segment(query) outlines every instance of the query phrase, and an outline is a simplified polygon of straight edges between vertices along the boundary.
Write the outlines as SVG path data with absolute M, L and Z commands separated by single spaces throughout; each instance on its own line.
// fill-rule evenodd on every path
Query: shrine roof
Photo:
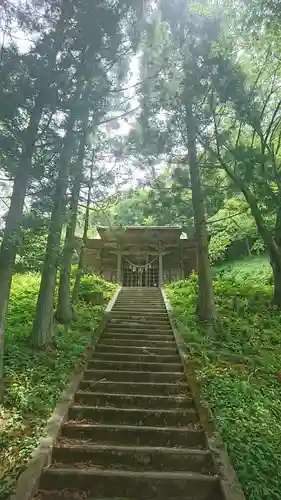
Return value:
M 178 241 L 181 236 L 183 231 L 181 227 L 177 226 L 130 226 L 124 227 L 120 226 L 102 227 L 101 226 L 96 228 L 99 235 L 102 240 L 106 242 L 121 241 L 123 242 L 141 240 L 165 241 L 169 240 Z

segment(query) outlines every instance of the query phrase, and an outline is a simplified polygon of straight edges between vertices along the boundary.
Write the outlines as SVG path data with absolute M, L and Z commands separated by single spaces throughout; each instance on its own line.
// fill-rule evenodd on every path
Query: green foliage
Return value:
M 118 285 L 108 282 L 99 276 L 90 275 L 84 274 L 81 278 L 81 285 L 79 293 L 79 299 L 84 301 L 88 301 L 87 300 L 92 291 L 103 292 L 104 299 L 106 300 L 110 299 L 116 290 Z
M 245 281 L 245 275 L 234 281 L 230 275 L 215 277 L 214 286 L 220 323 L 216 334 L 208 334 L 202 329 L 196 326 L 194 316 L 197 282 L 196 275 L 188 280 L 169 285 L 167 289 L 173 306 L 176 321 L 185 338 L 192 359 L 196 362 L 198 379 L 202 384 L 203 393 L 213 412 L 216 424 L 226 444 L 232 461 L 245 492 L 247 500 L 276 500 L 280 497 L 281 483 L 281 459 L 280 436 L 281 431 L 280 414 L 281 410 L 279 373 L 281 366 L 281 355 L 279 351 L 281 319 L 270 306 L 271 286 L 264 284 L 263 263 L 260 258 L 260 280 L 257 274 L 254 281 Z M 236 263 L 238 269 L 241 263 Z
M 226 263 L 220 266 L 216 266 L 214 269 L 215 275 L 217 278 L 221 278 L 226 279 L 233 282 L 244 283 L 242 282 L 253 283 L 258 283 L 266 285 L 272 284 L 272 269 L 270 265 L 268 255 L 260 255 L 262 256 L 251 257 L 242 260 L 238 260 L 231 263 Z
M 103 308 L 90 306 L 83 301 L 78 303 L 76 312 L 78 316 L 66 332 L 62 326 L 56 326 L 52 345 L 42 350 L 35 351 L 28 344 L 40 281 L 40 276 L 35 274 L 26 275 L 15 275 L 13 279 L 7 322 L 7 330 L 5 342 L 5 398 L 4 405 L 0 407 L 0 499 L 8 498 L 19 474 L 23 469 L 31 453 L 37 444 L 43 429 L 60 394 L 69 381 L 74 365 L 82 354 L 87 345 L 94 340 L 96 329 L 102 317 Z M 108 299 L 114 291 L 114 286 L 97 277 L 84 276 L 81 281 L 81 294 L 90 289 L 104 291 Z
M 227 257 L 229 248 L 235 243 L 240 243 L 240 252 L 248 253 L 252 251 L 264 250 L 264 247 L 256 244 L 260 239 L 258 235 L 254 219 L 249 212 L 248 206 L 245 200 L 240 197 L 233 197 L 227 199 L 219 210 L 212 217 L 208 219 L 209 229 L 211 236 L 209 248 L 210 256 L 212 262 L 222 261 Z

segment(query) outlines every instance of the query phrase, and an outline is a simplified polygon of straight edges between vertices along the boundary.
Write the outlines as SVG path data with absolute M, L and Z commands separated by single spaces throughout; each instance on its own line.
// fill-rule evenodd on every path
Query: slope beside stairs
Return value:
M 122 288 L 113 308 L 111 319 L 101 336 L 93 352 L 68 415 L 68 419 L 63 425 L 60 437 L 53 449 L 51 465 L 44 470 L 36 500 L 213 500 L 223 500 L 220 483 L 215 471 L 212 454 L 207 448 L 205 435 L 201 427 L 191 395 L 160 289 Z

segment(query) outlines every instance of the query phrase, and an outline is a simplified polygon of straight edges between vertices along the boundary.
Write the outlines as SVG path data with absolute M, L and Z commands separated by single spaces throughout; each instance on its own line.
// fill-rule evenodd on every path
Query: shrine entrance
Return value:
M 149 264 L 147 257 L 146 263 L 143 263 L 143 259 L 140 259 L 136 262 L 132 262 L 125 257 L 123 257 L 122 274 L 122 282 L 123 286 L 128 287 L 152 287 L 159 286 L 159 257 L 154 258 Z
M 109 227 L 97 227 L 99 237 L 87 240 L 85 246 L 83 254 L 83 267 L 97 274 L 101 274 L 106 280 L 128 287 L 161 287 L 166 283 L 182 279 L 189 276 L 193 270 L 197 271 L 197 247 L 196 240 L 186 238 L 180 227 L 137 226 L 129 227 L 113 226 Z

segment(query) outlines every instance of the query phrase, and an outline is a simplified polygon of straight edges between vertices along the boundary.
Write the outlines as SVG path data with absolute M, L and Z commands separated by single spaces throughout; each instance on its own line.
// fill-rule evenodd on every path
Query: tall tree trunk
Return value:
M 76 303 L 78 301 L 81 279 L 83 268 L 84 254 L 87 241 L 88 232 L 89 224 L 90 211 L 91 195 L 91 191 L 93 179 L 93 168 L 91 167 L 89 187 L 88 190 L 87 204 L 86 209 L 84 226 L 83 235 L 83 242 L 80 250 L 78 267 L 76 273 L 75 282 L 72 295 L 72 304 Z
M 70 168 L 70 161 L 73 148 L 73 130 L 75 122 L 75 114 L 70 111 L 60 160 L 59 175 L 56 184 L 53 207 L 50 223 L 45 257 L 38 298 L 34 322 L 32 332 L 32 343 L 36 346 L 41 346 L 51 341 L 52 337 L 53 311 L 56 282 L 57 269 L 60 253 L 61 236 L 66 206 L 66 197 Z
M 275 231 L 275 236 L 267 227 L 261 211 L 258 205 L 257 200 L 250 190 L 245 182 L 224 160 L 219 151 L 217 146 L 217 151 L 213 151 L 207 143 L 201 140 L 202 145 L 210 152 L 213 157 L 217 158 L 220 163 L 234 183 L 239 187 L 249 206 L 253 217 L 255 221 L 258 232 L 262 239 L 270 255 L 270 261 L 273 273 L 274 287 L 274 291 L 272 301 L 273 304 L 281 308 L 280 280 L 281 260 L 281 204 L 277 212 L 277 217 Z
M 20 233 L 26 192 L 32 169 L 32 162 L 39 126 L 49 89 L 50 81 L 54 78 L 53 73 L 56 63 L 56 57 L 61 43 L 61 39 L 65 21 L 67 18 L 67 9 L 70 7 L 69 0 L 63 0 L 61 7 L 61 14 L 57 25 L 54 45 L 49 61 L 47 72 L 39 83 L 39 91 L 26 129 L 24 135 L 24 142 L 18 168 L 16 172 L 10 204 L 6 221 L 4 233 L 0 251 L 0 348 L 0 403 L 3 398 L 3 375 L 4 365 L 3 361 L 4 355 L 4 326 L 8 303 L 15 259 L 20 243 Z
M 72 311 L 70 291 L 70 282 L 71 270 L 72 256 L 74 245 L 75 233 L 77 218 L 77 213 L 79 201 L 79 196 L 83 174 L 83 163 L 87 138 L 88 116 L 86 116 L 84 124 L 84 130 L 80 142 L 78 156 L 76 166 L 76 174 L 74 179 L 70 207 L 70 218 L 66 233 L 60 275 L 57 310 L 55 315 L 58 322 L 64 324 L 71 322 L 73 316 Z
M 274 238 L 277 248 L 277 252 L 270 252 L 270 260 L 272 268 L 273 273 L 274 291 L 272 301 L 273 305 L 274 305 L 281 309 L 281 203 L 277 211 L 276 223 L 275 225 Z
M 188 155 L 192 193 L 192 200 L 197 244 L 198 260 L 199 291 L 197 301 L 197 314 L 198 320 L 214 326 L 216 319 L 216 311 L 213 290 L 211 269 L 208 250 L 208 238 L 205 218 L 204 199 L 197 159 L 196 142 L 196 126 L 195 119 L 192 108 L 192 104 L 186 104 L 186 111 L 187 138 L 188 148 Z
M 248 257 L 249 256 L 253 255 L 252 254 L 250 244 L 249 239 L 247 236 L 245 239 L 245 244 Z
M 10 204 L 0 251 L 0 346 L 0 403 L 3 399 L 4 383 L 3 379 L 4 373 L 4 324 L 8 305 L 9 297 L 15 259 L 20 243 L 20 233 L 25 197 L 32 166 L 32 161 L 39 124 L 41 117 L 43 108 L 39 98 L 36 102 L 26 130 L 26 141 L 18 168 L 16 172 Z

